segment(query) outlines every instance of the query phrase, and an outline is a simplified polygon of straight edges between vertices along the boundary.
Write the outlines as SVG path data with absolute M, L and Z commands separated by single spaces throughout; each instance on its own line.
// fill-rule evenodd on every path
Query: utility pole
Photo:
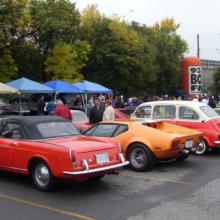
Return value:
M 197 36 L 197 57 L 200 58 L 200 41 L 199 43 L 200 37 L 198 33 Z

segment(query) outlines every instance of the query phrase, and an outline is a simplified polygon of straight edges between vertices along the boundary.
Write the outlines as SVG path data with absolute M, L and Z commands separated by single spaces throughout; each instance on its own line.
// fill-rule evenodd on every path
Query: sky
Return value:
M 199 34 L 200 44 L 200 58 L 203 59 L 220 60 L 220 0 L 70 0 L 76 3 L 76 6 L 80 11 L 88 5 L 95 4 L 101 13 L 107 16 L 113 16 L 115 15 L 123 17 L 127 22 L 134 21 L 150 26 L 157 22 L 159 22 L 165 18 L 174 18 L 176 22 L 180 24 L 180 28 L 178 29 L 178 33 L 188 44 L 189 50 L 185 55 L 197 55 L 197 34 Z

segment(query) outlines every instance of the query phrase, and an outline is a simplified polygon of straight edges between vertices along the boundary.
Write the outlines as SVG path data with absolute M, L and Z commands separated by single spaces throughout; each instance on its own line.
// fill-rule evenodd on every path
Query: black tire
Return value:
M 35 160 L 31 165 L 30 173 L 31 175 L 32 181 L 34 185 L 38 190 L 43 191 L 51 191 L 55 189 L 57 184 L 57 182 L 52 173 L 48 165 L 42 160 Z
M 186 154 L 183 154 L 179 156 L 176 160 L 178 162 L 182 162 L 187 159 L 190 155 L 190 153 Z
M 198 155 L 206 155 L 209 150 L 209 147 L 207 143 L 204 139 L 201 139 L 198 144 L 196 148 L 195 154 Z
M 152 152 L 148 149 L 148 147 L 143 144 L 139 143 L 134 143 L 136 144 L 131 145 L 128 150 L 127 153 L 127 158 L 130 163 L 130 167 L 135 171 L 140 172 L 151 170 L 156 164 L 156 159 Z
M 92 177 L 87 180 L 90 182 L 97 182 L 101 180 L 103 177 L 104 179 L 105 174 L 100 175 L 95 177 Z

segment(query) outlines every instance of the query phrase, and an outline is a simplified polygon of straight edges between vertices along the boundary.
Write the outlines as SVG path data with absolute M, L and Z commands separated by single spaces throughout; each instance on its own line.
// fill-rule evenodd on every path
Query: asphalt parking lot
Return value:
M 183 163 L 160 164 L 153 170 L 149 172 L 141 173 L 134 172 L 126 168 L 121 171 L 120 175 L 113 175 L 107 176 L 99 183 L 80 182 L 74 183 L 62 183 L 57 191 L 50 193 L 39 192 L 33 188 L 28 177 L 13 174 L 9 174 L 4 172 L 0 173 L 0 219 L 8 220 L 17 219 L 27 219 L 36 220 L 40 219 L 49 220 L 57 220 L 82 219 L 86 220 L 99 219 L 110 219 L 114 220 L 123 219 L 134 220 L 151 219 L 205 219 L 219 219 L 220 211 L 219 207 L 220 205 L 220 152 L 214 152 L 206 156 L 200 157 L 196 156 L 192 156 Z

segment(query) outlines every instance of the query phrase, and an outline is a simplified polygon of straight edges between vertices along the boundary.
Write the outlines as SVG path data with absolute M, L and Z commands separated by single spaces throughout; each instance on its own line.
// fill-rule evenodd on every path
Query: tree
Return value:
M 1 0 L 0 5 L 0 25 L 1 23 L 0 30 L 0 48 L 2 48 L 6 46 L 7 45 L 12 45 L 12 46 L 16 44 L 27 36 L 28 36 L 30 29 L 30 16 L 28 8 L 29 4 L 29 0 Z
M 82 19 L 81 28 L 82 32 L 81 37 L 86 40 L 91 44 L 92 50 L 87 65 L 84 69 L 84 74 L 86 78 L 103 84 L 119 93 L 133 94 L 141 90 L 149 91 L 151 87 L 153 78 L 151 52 L 149 43 L 143 39 L 137 31 L 123 20 L 116 18 L 111 19 L 100 15 L 96 8 L 91 6 L 86 9 L 82 15 Z M 145 80 L 143 80 L 147 76 L 149 77 Z
M 72 45 L 70 45 L 63 42 L 58 42 L 54 47 L 51 52 L 51 53 L 47 58 L 45 62 L 45 71 L 47 74 L 49 79 L 59 79 L 73 83 L 79 81 L 83 79 L 83 76 L 80 71 L 85 64 L 84 62 L 87 60 L 87 56 L 90 50 L 90 46 L 85 42 L 83 42 L 79 40 L 78 40 Z
M 7 82 L 11 80 L 11 79 L 16 77 L 17 75 L 18 70 L 13 58 L 12 57 L 11 52 L 9 48 L 6 48 L 1 52 L 0 57 L 0 68 L 1 72 L 0 79 L 1 82 Z
M 187 48 L 187 45 L 185 41 L 181 39 L 181 38 L 176 32 L 179 27 L 179 23 L 177 25 L 173 19 L 166 19 L 161 21 L 161 23 L 156 23 L 152 28 L 152 42 L 155 46 L 157 51 L 156 52 L 156 65 L 158 68 L 157 72 L 157 76 L 156 93 L 159 94 L 163 94 L 170 93 L 176 89 L 180 88 L 180 71 L 179 67 L 181 59 L 183 55 Z
M 75 3 L 73 3 L 68 0 L 30 0 L 30 12 L 32 20 L 32 25 L 34 30 L 31 39 L 34 43 L 35 47 L 37 50 L 39 55 L 37 56 L 40 58 L 39 62 L 41 62 L 41 74 L 40 78 L 44 81 L 48 80 L 47 79 L 44 73 L 45 68 L 44 64 L 47 57 L 56 43 L 56 42 L 61 41 L 71 45 L 77 38 L 77 36 L 79 25 L 80 19 L 80 15 L 78 11 L 75 7 Z
M 219 95 L 220 93 L 220 67 L 218 67 L 215 71 L 213 75 L 213 82 L 214 80 L 213 84 L 210 89 L 211 89 L 212 93 L 216 95 Z

